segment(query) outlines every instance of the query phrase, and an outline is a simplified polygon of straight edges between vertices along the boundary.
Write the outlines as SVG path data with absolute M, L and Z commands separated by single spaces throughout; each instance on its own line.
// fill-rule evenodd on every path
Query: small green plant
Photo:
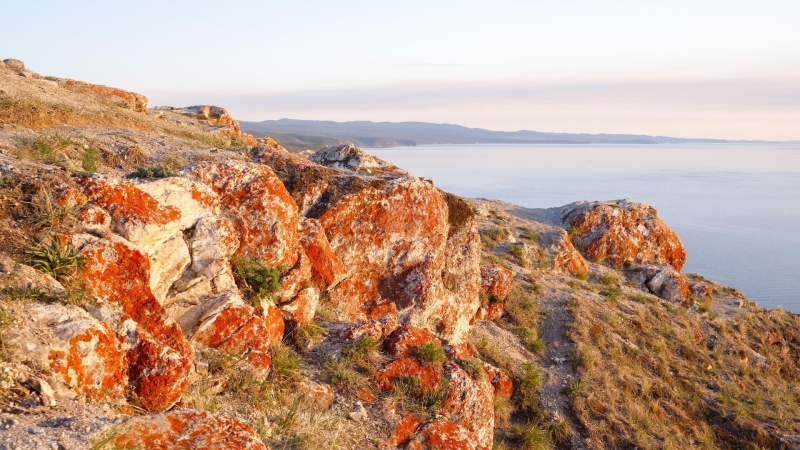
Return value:
M 594 355 L 588 350 L 582 347 L 576 347 L 570 355 L 570 359 L 573 365 L 580 368 L 587 370 L 591 368 L 594 362 Z
M 258 302 L 262 296 L 273 296 L 281 291 L 280 278 L 283 272 L 278 268 L 270 268 L 251 257 L 235 256 L 231 261 L 235 272 L 241 284 L 240 288 L 252 295 L 254 303 Z
M 566 395 L 571 398 L 575 398 L 581 393 L 583 389 L 583 383 L 579 380 L 571 380 L 564 388 L 562 392 Z
M 321 340 L 326 334 L 325 327 L 316 321 L 314 321 L 302 326 L 298 326 L 291 330 L 290 337 L 295 346 L 302 351 L 306 351 L 315 343 Z
M 589 279 L 589 275 L 587 271 L 584 270 L 577 272 L 575 275 L 577 279 L 582 281 L 586 281 Z
M 525 363 L 522 367 L 521 374 L 516 377 L 516 394 L 518 398 L 520 409 L 530 415 L 539 415 L 539 400 L 538 393 L 541 387 L 542 377 L 541 371 L 531 363 Z
M 483 379 L 486 375 L 483 363 L 480 359 L 476 358 L 466 357 L 468 358 L 459 358 L 454 361 L 465 370 L 472 378 L 476 380 Z
M 481 231 L 481 235 L 486 237 L 492 241 L 496 242 L 499 240 L 504 240 L 508 238 L 511 234 L 508 228 L 502 227 L 494 227 L 489 229 Z
M 634 294 L 629 297 L 630 300 L 641 304 L 653 304 L 657 303 L 657 301 L 651 297 L 641 294 Z
M 128 178 L 153 179 L 156 179 L 181 176 L 180 174 L 171 168 L 164 166 L 151 166 L 149 167 L 139 167 L 133 172 L 127 175 Z
M 570 423 L 566 420 L 562 420 L 558 422 L 554 422 L 547 424 L 547 429 L 552 440 L 559 444 L 568 442 L 569 439 L 572 433 Z
M 295 384 L 301 380 L 304 375 L 305 367 L 291 348 L 279 343 L 272 346 L 270 350 L 271 360 L 271 369 L 269 375 L 270 379 L 283 386 Z
M 408 402 L 407 406 L 413 411 L 421 413 L 428 413 L 432 414 L 437 412 L 441 406 L 446 396 L 449 389 L 449 380 L 442 378 L 438 386 L 431 389 L 423 389 L 422 382 L 419 376 L 397 378 L 392 381 L 392 389 L 402 402 Z
M 90 147 L 85 150 L 82 160 L 82 168 L 85 172 L 92 173 L 97 172 L 97 164 L 101 159 L 100 149 Z
M 445 352 L 439 344 L 427 342 L 419 345 L 416 351 L 416 355 L 424 365 L 432 366 L 446 361 L 447 357 Z
M 618 285 L 618 280 L 615 276 L 608 274 L 604 274 L 606 275 L 601 276 L 599 280 L 601 284 L 608 286 L 611 286 Z
M 42 242 L 29 251 L 31 258 L 31 266 L 38 270 L 48 274 L 60 282 L 67 281 L 79 270 L 83 268 L 84 257 L 78 255 L 74 247 L 71 243 L 63 244 L 60 238 L 55 236 L 50 239 L 50 242 Z
M 540 236 L 536 232 L 529 228 L 521 228 L 521 233 L 522 237 L 526 239 L 534 242 L 538 240 Z
M 623 292 L 621 288 L 617 286 L 610 286 L 602 291 L 601 290 L 601 295 L 605 296 L 609 302 L 616 302 Z
M 541 355 L 544 353 L 545 347 L 545 342 L 538 337 L 538 333 L 534 330 L 528 327 L 520 326 L 515 329 L 516 334 L 519 336 L 524 346 L 529 350 Z
M 544 450 L 552 448 L 552 445 L 548 431 L 535 424 L 527 424 L 523 425 L 515 425 L 511 430 L 511 440 L 519 446 L 517 447 L 526 450 Z
M 572 239 L 579 233 L 579 229 L 575 227 L 569 226 L 566 230 L 567 233 L 571 240 Z
M 31 210 L 31 214 L 28 221 L 39 229 L 46 230 L 54 230 L 70 223 L 75 217 L 75 208 L 63 207 L 53 202 L 49 193 L 43 190 L 33 196 L 30 202 Z
M 519 262 L 522 267 L 526 267 L 528 263 L 527 260 L 528 256 L 528 252 L 526 246 L 522 242 L 518 244 L 513 244 L 508 247 L 508 250 L 510 254 L 517 258 Z
M 342 350 L 342 357 L 349 359 L 359 359 L 374 353 L 378 351 L 379 347 L 379 342 L 372 337 L 365 334 L 358 340 L 349 345 Z

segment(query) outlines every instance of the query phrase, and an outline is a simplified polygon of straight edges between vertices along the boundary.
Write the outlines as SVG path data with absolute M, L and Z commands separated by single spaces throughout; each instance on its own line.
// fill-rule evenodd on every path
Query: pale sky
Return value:
M 588 133 L 625 133 L 737 139 L 800 140 L 800 1 L 597 1 L 346 1 L 143 1 L 129 2 L 3 1 L 3 24 L 0 33 L 0 58 L 18 57 L 40 74 L 68 77 L 132 90 L 149 96 L 151 105 L 219 104 L 239 119 L 256 120 L 287 118 L 324 120 L 425 121 L 495 129 Z

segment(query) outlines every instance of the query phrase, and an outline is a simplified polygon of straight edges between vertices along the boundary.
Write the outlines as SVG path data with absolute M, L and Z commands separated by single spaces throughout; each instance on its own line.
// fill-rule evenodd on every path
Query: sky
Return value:
M 149 96 L 151 106 L 223 105 L 239 120 L 302 119 L 326 120 L 417 121 L 457 124 L 506 131 L 521 130 L 586 133 L 622 133 L 734 139 L 800 140 L 800 1 L 707 1 L 615 1 L 611 0 L 517 1 L 289 1 L 42 1 L 3 3 L 3 26 L 0 30 L 0 58 L 18 57 L 36 72 L 124 88 Z

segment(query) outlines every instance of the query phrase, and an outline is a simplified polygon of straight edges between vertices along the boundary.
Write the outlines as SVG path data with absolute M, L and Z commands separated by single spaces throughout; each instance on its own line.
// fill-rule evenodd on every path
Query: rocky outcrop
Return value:
M 144 95 L 116 88 L 93 84 L 71 79 L 62 79 L 54 78 L 60 85 L 68 88 L 80 90 L 92 93 L 115 102 L 120 102 L 128 108 L 138 112 L 145 112 L 147 108 L 148 98 Z
M 589 260 L 602 260 L 611 266 L 619 268 L 627 264 L 645 263 L 668 264 L 679 272 L 686 260 L 686 253 L 680 238 L 659 218 L 655 209 L 648 205 L 635 203 L 627 200 L 604 202 L 578 202 L 559 208 L 560 219 L 566 227 L 570 227 L 573 243 Z
M 487 449 L 491 447 L 480 446 L 475 434 L 453 422 L 445 420 L 438 420 L 424 423 L 418 427 L 406 444 L 404 448 L 408 450 L 452 450 L 475 449 Z
M 180 410 L 153 416 L 146 416 L 133 419 L 124 424 L 120 433 L 113 436 L 110 443 L 116 448 L 191 450 L 203 449 L 216 450 L 263 450 L 267 449 L 254 430 L 243 421 L 226 415 L 215 415 L 205 411 L 187 410 Z
M 624 271 L 625 275 L 632 283 L 636 288 L 655 295 L 665 300 L 675 303 L 685 303 L 690 297 L 690 290 L 684 278 L 674 269 L 668 265 L 657 265 L 651 264 L 635 266 Z
M 442 410 L 442 414 L 449 419 L 474 434 L 479 448 L 488 449 L 492 447 L 494 428 L 494 390 L 489 379 L 486 375 L 474 377 L 468 373 L 457 364 L 453 362 L 446 362 L 444 366 L 444 376 L 449 382 L 447 391 Z
M 313 159 L 337 168 L 325 167 L 273 146 L 254 148 L 250 153 L 255 160 L 271 166 L 281 179 L 304 215 L 318 220 L 333 252 L 346 270 L 342 280 L 330 288 L 325 302 L 354 320 L 378 319 L 387 314 L 395 315 L 398 321 L 429 329 L 448 342 L 460 342 L 466 337 L 470 321 L 479 307 L 479 240 L 471 207 L 456 197 L 443 194 L 429 183 L 393 169 L 390 165 L 372 162 L 363 151 L 326 150 Z M 363 164 L 380 168 L 375 175 L 359 174 L 357 170 Z
M 553 239 L 549 247 L 553 255 L 553 267 L 558 270 L 562 270 L 571 274 L 586 273 L 588 269 L 586 262 L 582 255 L 574 247 L 566 231 L 559 231 L 556 238 Z
M 253 146 L 257 143 L 255 138 L 251 135 L 246 133 L 242 133 L 240 125 L 236 120 L 232 118 L 226 109 L 218 106 L 206 105 L 195 105 L 197 106 L 182 107 L 178 108 L 167 106 L 161 106 L 154 109 L 160 111 L 170 111 L 187 116 L 192 117 L 213 127 L 219 134 L 239 141 L 244 145 Z
M 25 66 L 23 61 L 17 59 L 9 58 L 8 59 L 4 59 L 3 62 L 5 67 L 14 70 L 25 70 Z
M 309 159 L 314 162 L 324 166 L 338 169 L 359 170 L 384 169 L 396 169 L 396 167 L 371 155 L 367 152 L 350 143 L 344 145 L 327 147 L 322 149 L 311 155 Z

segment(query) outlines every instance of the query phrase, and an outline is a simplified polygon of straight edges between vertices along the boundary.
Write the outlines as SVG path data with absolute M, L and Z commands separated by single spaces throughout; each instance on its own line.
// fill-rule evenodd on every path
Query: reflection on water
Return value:
M 432 178 L 439 188 L 469 197 L 494 198 L 532 208 L 554 207 L 580 200 L 608 200 L 626 198 L 654 205 L 662 219 L 678 233 L 687 248 L 688 259 L 683 271 L 695 272 L 739 289 L 765 307 L 783 306 L 788 310 L 800 313 L 800 144 L 661 144 L 657 145 L 506 145 L 434 146 L 368 150 L 372 153 L 417 175 Z

